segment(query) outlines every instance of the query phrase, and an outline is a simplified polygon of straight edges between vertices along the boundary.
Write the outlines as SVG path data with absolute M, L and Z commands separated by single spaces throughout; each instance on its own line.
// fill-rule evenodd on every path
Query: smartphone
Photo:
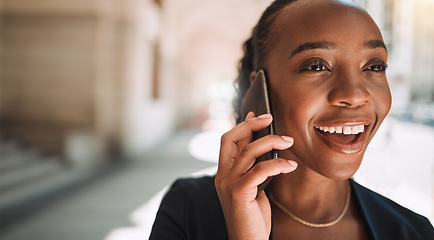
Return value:
M 264 70 L 259 70 L 256 75 L 243 100 L 241 107 L 241 114 L 245 117 L 250 111 L 254 112 L 256 116 L 262 115 L 267 113 L 272 114 L 272 107 L 269 88 L 269 84 L 266 77 Z M 275 134 L 274 120 L 267 128 L 257 131 L 253 133 L 253 141 L 260 138 L 270 134 Z M 272 151 L 257 158 L 255 164 L 261 161 L 269 159 L 274 159 L 278 158 L 278 152 L 275 148 Z M 258 186 L 258 195 L 262 192 L 272 179 L 270 176 L 267 180 Z

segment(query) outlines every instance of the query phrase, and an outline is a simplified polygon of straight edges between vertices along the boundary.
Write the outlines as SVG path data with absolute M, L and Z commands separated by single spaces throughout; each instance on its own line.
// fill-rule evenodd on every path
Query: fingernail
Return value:
M 293 167 L 297 167 L 298 166 L 297 162 L 290 160 L 288 160 L 289 164 L 293 166 Z
M 261 119 L 266 119 L 271 117 L 271 114 L 264 114 L 257 117 Z
M 281 136 L 282 139 L 288 142 L 293 142 L 293 138 L 288 136 Z

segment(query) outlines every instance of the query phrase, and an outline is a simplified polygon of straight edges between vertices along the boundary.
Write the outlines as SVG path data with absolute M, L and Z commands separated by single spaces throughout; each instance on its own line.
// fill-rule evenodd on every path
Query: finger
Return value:
M 240 185 L 245 186 L 249 189 L 244 189 L 250 194 L 257 194 L 257 186 L 264 182 L 267 178 L 283 174 L 289 173 L 293 171 L 297 168 L 297 162 L 280 158 L 276 159 L 272 159 L 258 163 L 253 167 L 245 174 L 240 182 Z
M 238 140 L 237 147 L 237 152 L 235 156 L 232 158 L 234 159 L 238 156 L 244 147 L 246 145 L 251 142 L 252 142 L 253 136 L 253 132 L 252 134 L 245 138 L 239 141 Z M 249 112 L 246 117 L 245 121 L 246 121 L 255 117 L 255 114 L 253 112 Z
M 232 166 L 233 160 L 237 154 L 238 148 L 242 148 L 241 146 L 239 147 L 238 144 L 245 144 L 245 141 L 250 142 L 254 131 L 257 131 L 266 127 L 272 122 L 272 117 L 270 114 L 266 114 L 253 118 L 249 118 L 245 121 L 239 124 L 229 131 L 224 134 L 221 139 L 221 143 L 219 161 L 219 171 L 227 172 Z
M 249 170 L 253 165 L 258 157 L 267 153 L 274 149 L 280 150 L 284 150 L 292 146 L 294 141 L 293 138 L 287 136 L 267 135 L 267 136 L 260 138 L 249 144 L 245 145 L 237 159 L 234 163 L 231 170 L 234 174 L 239 175 L 243 174 Z
M 227 173 L 230 169 L 232 166 L 234 161 L 234 157 L 230 157 L 229 159 L 225 160 L 223 158 L 222 153 L 226 151 L 234 151 L 233 149 L 229 150 L 224 149 L 221 145 L 219 160 L 218 165 L 219 165 L 216 177 L 216 181 L 217 180 L 227 175 Z M 241 140 L 237 143 L 237 149 L 238 149 L 243 149 L 241 148 L 252 140 L 252 135 Z M 245 121 L 249 119 L 251 119 L 255 117 L 254 113 L 250 111 L 246 116 Z M 236 154 L 234 154 L 229 152 L 228 155 L 233 156 L 239 155 L 238 154 L 238 150 Z M 224 141 L 222 135 L 222 142 Z
M 251 139 L 253 132 L 263 129 L 270 125 L 272 121 L 272 116 L 269 114 L 265 114 L 254 118 L 250 118 L 243 122 L 239 124 L 229 131 L 222 136 L 221 143 L 221 150 L 226 150 L 220 153 L 225 153 L 231 158 L 235 157 L 234 151 L 236 151 L 240 142 L 247 138 Z M 227 157 L 224 154 L 223 157 Z

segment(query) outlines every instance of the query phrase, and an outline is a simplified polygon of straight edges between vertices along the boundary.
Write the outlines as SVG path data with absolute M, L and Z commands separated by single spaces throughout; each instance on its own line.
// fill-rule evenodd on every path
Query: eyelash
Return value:
M 318 72 L 326 70 L 326 71 L 330 71 L 330 68 L 326 65 L 329 65 L 323 60 L 319 59 L 315 59 L 301 65 L 300 70 L 301 72 L 305 71 Z M 363 69 L 362 71 L 383 72 L 387 69 L 388 65 L 383 61 L 378 59 L 375 59 L 372 63 L 368 63 L 368 66 L 364 68 Z
M 383 72 L 387 69 L 388 65 L 384 62 L 380 60 L 378 61 L 380 62 L 373 63 L 371 64 L 367 67 L 362 70 L 364 71 L 368 71 L 379 72 Z
M 329 71 L 331 70 L 325 65 L 327 65 L 325 61 L 320 59 L 314 59 L 300 66 L 300 70 L 301 72 L 306 71 L 318 72 L 326 70 Z M 315 68 L 317 69 L 314 69 L 312 68 L 316 66 L 316 67 L 320 67 L 322 69 Z

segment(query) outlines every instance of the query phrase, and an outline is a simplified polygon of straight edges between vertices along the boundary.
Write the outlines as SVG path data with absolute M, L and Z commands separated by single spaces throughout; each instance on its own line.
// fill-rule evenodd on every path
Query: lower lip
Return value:
M 321 133 L 320 130 L 315 129 L 315 131 L 322 141 L 328 146 L 336 151 L 346 154 L 356 154 L 362 151 L 364 147 L 364 142 L 366 130 L 366 125 L 365 127 L 365 131 L 361 133 L 360 134 L 354 142 L 348 144 L 337 141 L 326 136 Z

